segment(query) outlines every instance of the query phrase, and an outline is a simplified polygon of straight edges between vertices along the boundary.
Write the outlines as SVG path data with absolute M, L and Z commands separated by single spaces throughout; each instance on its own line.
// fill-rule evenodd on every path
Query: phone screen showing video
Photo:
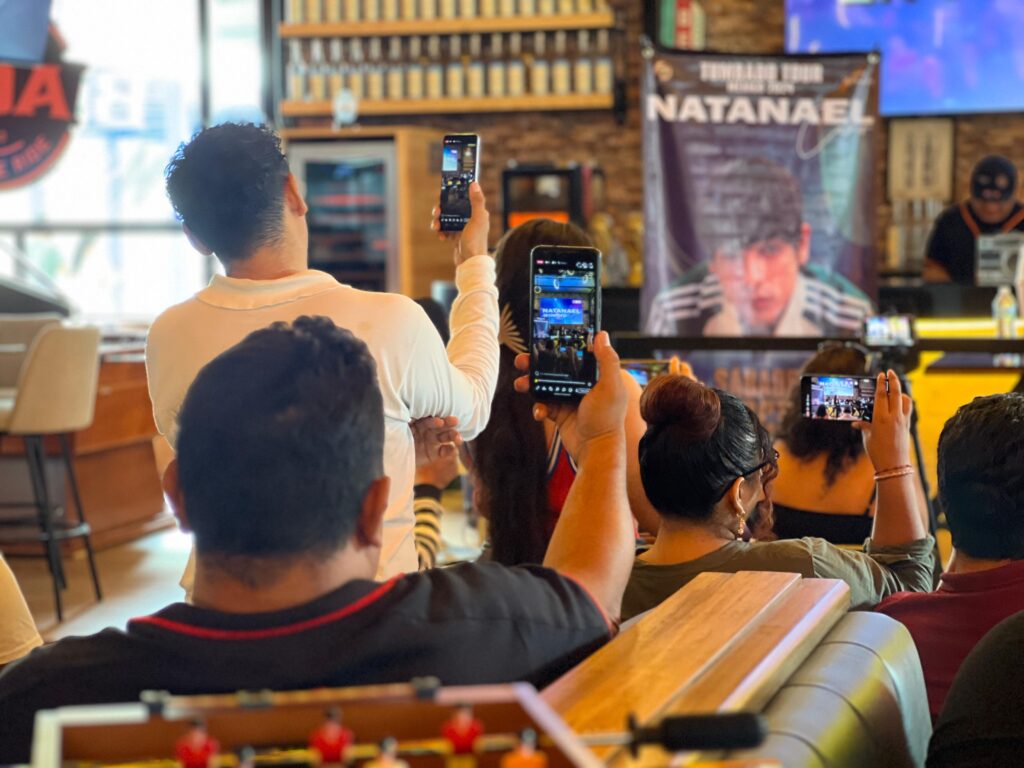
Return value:
M 869 347 L 909 347 L 914 345 L 912 319 L 911 315 L 882 315 L 867 317 L 864 322 L 864 344 Z
M 653 378 L 667 373 L 669 364 L 668 361 L 656 360 L 622 360 L 621 365 L 622 369 L 629 373 L 638 384 L 642 387 L 646 387 Z
M 531 253 L 531 391 L 538 399 L 559 400 L 577 400 L 589 392 L 597 380 L 597 368 L 593 348 L 594 338 L 600 327 L 600 252 L 594 248 L 537 246 Z
M 478 162 L 479 138 L 474 134 L 456 134 L 444 136 L 442 151 L 442 174 L 439 221 L 441 231 L 461 231 L 467 224 L 471 215 L 471 206 L 469 194 L 470 184 L 477 179 L 478 171 Z
M 876 391 L 876 380 L 872 377 L 806 375 L 801 378 L 801 386 L 804 417 L 821 420 L 846 421 L 871 421 Z

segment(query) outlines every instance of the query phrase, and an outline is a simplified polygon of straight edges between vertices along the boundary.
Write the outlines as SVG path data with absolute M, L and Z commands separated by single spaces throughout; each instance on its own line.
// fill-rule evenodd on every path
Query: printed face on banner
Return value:
M 876 69 L 866 56 L 816 58 L 659 53 L 647 66 L 644 97 L 644 160 L 649 185 L 645 197 L 645 271 L 643 328 L 654 336 L 856 336 L 872 308 L 868 294 L 874 291 L 874 167 L 872 151 Z

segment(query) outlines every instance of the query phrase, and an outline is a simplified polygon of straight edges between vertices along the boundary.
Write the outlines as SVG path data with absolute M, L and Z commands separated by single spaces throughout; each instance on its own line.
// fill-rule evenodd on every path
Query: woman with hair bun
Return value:
M 852 609 L 870 608 L 897 591 L 928 591 L 932 588 L 933 542 L 915 492 L 914 472 L 910 464 L 910 398 L 903 394 L 898 378 L 892 371 L 878 376 L 878 389 L 872 423 L 857 423 L 876 473 L 877 507 L 872 534 L 863 552 L 843 550 L 818 537 L 775 541 L 744 541 L 751 517 L 771 518 L 771 484 L 778 472 L 777 457 L 769 435 L 751 409 L 730 393 L 706 387 L 683 376 L 663 376 L 652 381 L 641 398 L 641 415 L 649 426 L 639 445 L 640 474 L 646 494 L 662 521 L 653 547 L 637 558 L 623 601 L 623 620 L 656 606 L 702 572 L 774 571 L 798 573 L 806 577 L 839 578 L 850 584 Z

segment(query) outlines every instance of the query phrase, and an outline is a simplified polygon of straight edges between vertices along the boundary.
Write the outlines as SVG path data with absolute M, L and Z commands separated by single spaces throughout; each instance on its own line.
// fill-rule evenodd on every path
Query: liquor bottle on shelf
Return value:
M 406 90 L 407 98 L 414 99 L 421 99 L 425 96 L 424 75 L 427 64 L 422 54 L 422 38 L 413 36 L 409 41 L 409 56 L 406 68 Z
M 454 35 L 449 38 L 449 54 L 446 69 L 446 95 L 450 98 L 465 98 L 466 75 L 462 57 L 461 35 Z
M 441 45 L 440 36 L 433 35 L 428 38 L 428 53 L 429 63 L 426 70 L 426 94 L 429 99 L 441 99 L 444 94 L 444 70 L 441 59 Z
M 322 20 L 322 0 L 307 0 L 306 7 L 305 21 L 308 23 L 320 23 Z
M 301 40 L 292 39 L 289 45 L 289 54 L 287 67 L 288 75 L 288 99 L 299 101 L 306 99 L 307 94 L 307 84 L 308 68 L 303 56 Z
M 418 19 L 417 4 L 417 0 L 401 0 L 401 17 L 403 20 L 410 21 Z
M 285 7 L 285 23 L 301 23 L 305 20 L 303 10 L 304 0 L 286 0 Z
M 604 14 L 611 13 L 611 9 L 608 0 L 594 0 L 597 13 L 598 12 Z
M 526 90 L 525 73 L 525 67 L 523 59 L 522 40 L 522 34 L 517 32 L 509 35 L 509 58 L 507 66 L 507 92 L 509 96 L 516 97 L 524 96 Z
M 467 95 L 471 98 L 482 98 L 485 94 L 485 71 L 482 50 L 482 35 L 473 33 L 469 38 L 469 57 L 467 67 Z
M 475 18 L 477 15 L 477 7 L 476 0 L 459 0 L 459 14 L 461 18 Z
M 380 18 L 380 0 L 362 0 L 363 10 L 363 20 L 368 21 L 378 21 Z
M 577 4 L 576 12 L 580 14 L 593 14 L 595 9 L 594 0 L 576 0 L 576 6 Z
M 557 6 L 559 14 L 568 15 L 576 13 L 576 7 L 575 0 L 558 0 Z
M 536 0 L 518 0 L 518 12 L 520 16 L 527 17 L 531 17 L 535 15 L 537 11 L 537 5 Z
M 487 91 L 489 96 L 498 98 L 506 96 L 507 92 L 506 73 L 506 61 L 505 61 L 503 40 L 501 34 L 491 34 L 490 39 L 488 62 L 488 76 Z
M 547 60 L 546 37 L 545 32 L 535 32 L 534 38 L 532 62 L 530 68 L 530 93 L 535 96 L 547 96 L 550 92 L 550 67 Z
M 369 63 L 366 80 L 366 99 L 377 101 L 384 99 L 384 83 L 385 77 L 383 59 L 383 47 L 381 38 L 371 38 L 369 42 Z
M 343 56 L 343 46 L 341 38 L 332 38 L 329 45 L 329 62 L 327 90 L 329 98 L 333 101 L 339 92 L 346 87 L 347 71 Z
M 573 69 L 574 92 L 580 94 L 592 94 L 594 89 L 593 78 L 594 65 L 590 45 L 590 36 L 588 30 L 578 30 L 577 37 L 576 56 Z
M 355 99 L 358 100 L 365 98 L 366 92 L 366 68 L 364 54 L 363 40 L 359 38 L 355 38 L 350 42 L 351 64 L 349 71 L 348 87 Z
M 437 18 L 438 13 L 437 0 L 419 0 L 420 18 L 428 20 Z
M 399 15 L 399 0 L 381 0 L 381 15 L 384 21 L 394 21 L 398 19 Z
M 597 31 L 597 40 L 596 53 L 593 66 L 594 92 L 601 94 L 612 94 L 614 87 L 614 70 L 609 38 L 609 30 L 602 29 Z
M 324 12 L 325 20 L 329 23 L 336 23 L 342 21 L 342 0 L 325 0 Z
M 405 77 L 405 70 L 402 60 L 402 42 L 400 37 L 395 36 L 389 39 L 389 47 L 386 89 L 388 100 L 401 100 L 406 98 Z
M 499 0 L 499 14 L 504 17 L 512 16 L 516 16 L 516 0 Z
M 450 19 L 456 17 L 457 5 L 456 0 L 439 0 L 439 13 L 440 17 Z
M 361 9 L 361 4 L 360 0 L 345 0 L 344 5 L 345 12 L 344 17 L 346 22 L 359 22 L 363 20 Z
M 541 15 L 553 15 L 556 11 L 556 5 L 555 0 L 539 0 L 538 6 L 538 10 Z
M 311 59 L 308 78 L 308 96 L 311 101 L 324 101 L 327 97 L 327 67 L 324 58 L 323 43 L 322 39 L 315 39 L 310 42 Z
M 552 90 L 555 95 L 568 95 L 571 91 L 571 67 L 567 47 L 567 35 L 564 30 L 560 30 L 555 33 L 554 40 L 554 55 L 552 63 Z
M 496 0 L 479 0 L 479 14 L 481 17 L 490 18 L 496 16 L 497 10 L 497 4 Z

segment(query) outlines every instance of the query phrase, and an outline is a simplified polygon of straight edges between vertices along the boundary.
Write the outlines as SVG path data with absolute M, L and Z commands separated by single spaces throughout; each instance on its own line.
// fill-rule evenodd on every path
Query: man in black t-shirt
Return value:
M 197 564 L 193 604 L 176 604 L 129 622 L 126 632 L 110 628 L 94 636 L 66 639 L 33 653 L 0 673 L 0 763 L 27 762 L 34 712 L 63 705 L 135 701 L 144 689 L 163 689 L 182 694 L 258 689 L 294 689 L 404 681 L 432 674 L 448 685 L 526 680 L 541 687 L 608 640 L 632 563 L 633 530 L 625 486 L 625 390 L 606 333 L 594 342 L 602 379 L 574 412 L 553 408 L 550 415 L 581 442 L 578 473 L 542 566 L 509 568 L 493 564 L 471 564 L 401 576 L 384 583 L 374 583 L 389 482 L 383 474 L 383 405 L 372 358 L 363 343 L 325 318 L 298 318 L 291 327 L 280 323 L 254 333 L 207 364 L 192 383 L 180 412 L 178 454 L 165 476 L 165 489 L 181 525 L 195 533 Z
M 953 282 L 963 285 L 974 285 L 977 241 L 978 236 L 1016 231 L 1024 232 L 1024 207 L 1016 200 L 1017 172 L 1013 162 L 1002 156 L 993 155 L 982 158 L 972 171 L 970 199 L 943 211 L 936 220 L 926 246 L 926 258 L 923 276 L 928 282 Z

